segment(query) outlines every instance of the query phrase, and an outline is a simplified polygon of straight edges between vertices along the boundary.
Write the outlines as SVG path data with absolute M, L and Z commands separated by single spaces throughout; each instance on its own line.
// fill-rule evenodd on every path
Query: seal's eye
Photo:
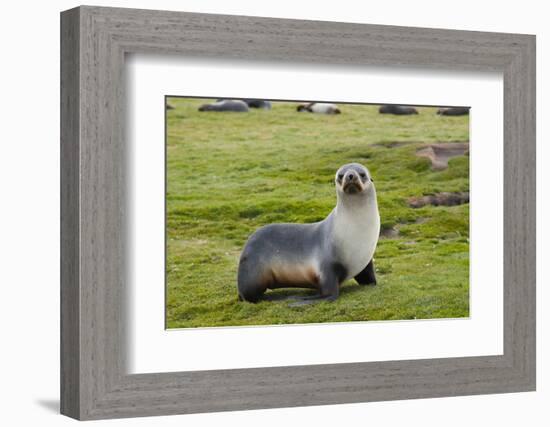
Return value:
M 345 174 L 338 174 L 338 180 L 341 181 L 343 179 L 344 175 Z
M 364 178 L 362 179 L 366 178 L 366 173 L 362 172 L 363 173 L 360 173 L 361 178 Z

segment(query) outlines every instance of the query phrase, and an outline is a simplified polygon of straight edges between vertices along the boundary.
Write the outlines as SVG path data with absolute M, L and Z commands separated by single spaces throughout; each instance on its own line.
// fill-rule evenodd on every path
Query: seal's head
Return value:
M 336 173 L 335 178 L 336 189 L 338 194 L 353 195 L 357 195 L 364 194 L 372 185 L 373 180 L 367 168 L 359 163 L 351 163 L 340 167 Z

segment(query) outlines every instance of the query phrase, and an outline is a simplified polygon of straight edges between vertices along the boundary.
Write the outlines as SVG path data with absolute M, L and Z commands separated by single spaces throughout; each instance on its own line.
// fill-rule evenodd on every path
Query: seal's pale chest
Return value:
M 380 220 L 377 206 L 374 204 L 361 209 L 347 210 L 340 210 L 336 212 L 333 230 L 332 231 L 333 235 L 334 249 L 339 260 L 345 267 L 347 271 L 347 275 L 346 280 L 352 278 L 361 272 L 373 257 L 376 247 L 379 235 L 380 227 Z

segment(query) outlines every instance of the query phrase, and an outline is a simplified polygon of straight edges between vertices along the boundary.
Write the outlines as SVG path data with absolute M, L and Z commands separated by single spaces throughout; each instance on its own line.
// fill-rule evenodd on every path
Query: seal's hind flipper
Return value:
M 363 270 L 359 274 L 354 277 L 358 284 L 363 285 L 376 285 L 377 282 L 375 272 L 373 260 L 371 260 Z

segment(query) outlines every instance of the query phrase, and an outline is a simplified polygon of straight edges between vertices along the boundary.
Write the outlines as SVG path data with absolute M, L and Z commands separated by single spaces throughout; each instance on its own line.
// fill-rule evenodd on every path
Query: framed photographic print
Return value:
M 535 36 L 94 7 L 84 6 L 61 13 L 62 161 L 61 412 L 79 420 L 313 405 L 535 390 Z

